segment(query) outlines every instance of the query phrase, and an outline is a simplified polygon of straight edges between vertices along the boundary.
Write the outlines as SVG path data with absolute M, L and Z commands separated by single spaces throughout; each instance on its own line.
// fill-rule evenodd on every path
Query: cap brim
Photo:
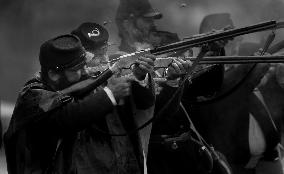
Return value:
M 151 12 L 144 14 L 143 17 L 147 18 L 160 19 L 162 18 L 162 13 L 158 12 Z

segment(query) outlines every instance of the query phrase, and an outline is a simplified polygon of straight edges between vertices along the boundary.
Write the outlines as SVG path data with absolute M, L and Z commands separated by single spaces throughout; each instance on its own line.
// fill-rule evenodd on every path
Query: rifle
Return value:
M 282 55 L 268 55 L 266 56 L 217 56 L 203 57 L 199 64 L 239 64 L 258 63 L 284 63 L 284 56 Z M 174 57 L 168 57 L 164 58 L 157 58 L 155 62 L 155 69 L 164 68 L 166 68 L 174 61 L 172 60 L 176 58 Z M 194 61 L 197 59 L 193 57 L 184 57 L 181 59 L 186 60 Z
M 244 27 L 234 29 L 230 29 L 223 31 L 219 31 L 215 33 L 209 33 L 181 41 L 162 46 L 156 47 L 150 50 L 150 48 L 121 56 L 109 62 L 114 62 L 118 63 L 120 67 L 130 67 L 136 61 L 139 56 L 149 53 L 155 55 L 159 55 L 172 52 L 183 50 L 194 47 L 200 47 L 205 44 L 211 43 L 216 41 L 223 40 L 231 39 L 234 37 L 238 36 L 267 30 L 283 28 L 284 26 L 284 22 L 277 22 L 273 20 L 272 21 L 268 21 Z M 63 94 L 69 94 L 75 92 L 83 95 L 90 92 L 95 89 L 109 79 L 115 72 L 115 70 L 111 68 L 108 68 L 95 78 L 91 77 L 87 79 L 77 83 L 59 92 Z

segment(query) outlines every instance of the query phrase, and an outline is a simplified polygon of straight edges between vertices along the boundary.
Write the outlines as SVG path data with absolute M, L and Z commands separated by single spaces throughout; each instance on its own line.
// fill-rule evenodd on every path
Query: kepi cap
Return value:
M 72 68 L 76 67 L 85 63 L 86 58 L 85 57 L 85 51 L 81 43 L 79 38 L 74 35 L 68 34 L 66 35 L 62 35 L 54 38 L 43 43 L 40 48 L 39 59 L 41 67 L 45 69 L 52 69 L 60 71 L 65 69 Z
M 102 26 L 96 23 L 86 22 L 84 23 L 83 23 L 76 29 L 71 32 L 71 34 L 73 34 L 79 37 L 82 43 L 82 44 L 86 50 L 94 50 L 98 49 L 104 45 L 107 44 L 109 38 L 109 34 L 107 30 Z

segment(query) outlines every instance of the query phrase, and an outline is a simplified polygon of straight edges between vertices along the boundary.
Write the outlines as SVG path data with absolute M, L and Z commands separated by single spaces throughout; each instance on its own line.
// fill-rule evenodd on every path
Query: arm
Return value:
M 38 125 L 46 129 L 52 130 L 56 134 L 67 134 L 76 132 L 82 130 L 87 127 L 99 120 L 103 118 L 112 111 L 114 107 L 112 102 L 104 90 L 99 91 L 91 94 L 79 100 L 72 100 L 71 102 L 65 103 L 53 110 L 46 112 L 46 116 L 40 120 Z
M 181 59 L 174 59 L 173 62 L 167 70 L 167 78 L 168 80 L 164 83 L 160 84 L 163 88 L 159 95 L 158 95 L 156 101 L 157 99 L 155 111 L 157 114 L 168 102 L 170 100 L 174 97 L 171 103 L 169 104 L 164 112 L 168 115 L 170 115 L 175 112 L 176 112 L 179 106 L 180 101 L 183 94 L 183 90 L 184 86 L 180 86 L 179 82 L 180 80 L 180 76 L 186 73 L 190 67 L 191 63 L 192 62 L 188 62 Z M 179 91 L 176 93 L 176 90 L 180 87 Z M 177 95 L 173 96 L 175 94 Z
M 136 80 L 131 82 L 132 92 L 132 96 L 138 110 L 139 109 L 146 109 L 154 105 L 155 101 L 155 93 L 153 89 L 152 90 L 152 85 L 154 85 L 153 79 L 151 75 L 153 72 L 154 66 L 154 62 L 156 58 L 155 56 L 150 54 L 145 54 L 147 55 L 141 56 L 135 61 L 134 67 L 133 65 L 132 67 L 132 71 L 134 76 Z
M 145 109 L 149 108 L 154 105 L 155 101 L 155 95 L 154 91 L 151 87 L 150 84 L 154 82 L 150 82 L 153 80 L 150 74 L 148 77 L 147 75 L 146 81 L 148 81 L 146 85 L 147 86 L 143 86 L 137 81 L 132 81 L 131 88 L 132 86 L 132 94 L 134 102 L 138 110 L 139 109 Z

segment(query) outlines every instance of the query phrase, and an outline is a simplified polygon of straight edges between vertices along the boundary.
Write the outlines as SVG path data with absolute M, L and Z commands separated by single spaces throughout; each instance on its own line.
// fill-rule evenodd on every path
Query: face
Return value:
M 107 51 L 107 49 L 108 45 L 106 44 L 104 45 L 98 49 L 97 49 L 91 52 L 94 54 L 94 57 L 97 57 L 101 59 L 104 59 L 106 55 Z
M 150 19 L 146 18 L 138 18 L 136 21 L 136 26 L 140 31 L 144 31 L 145 34 L 147 34 L 156 29 L 153 19 L 149 18 Z
M 87 55 L 91 55 L 89 56 L 91 57 L 87 63 L 87 66 L 91 67 L 96 66 L 98 66 L 102 64 L 107 61 L 107 56 L 106 54 L 108 45 L 106 44 L 104 45 L 98 49 L 89 51 L 87 51 Z
M 67 81 L 71 84 L 77 83 L 78 82 L 87 74 L 86 70 L 86 66 L 84 66 L 78 69 L 68 69 L 64 71 L 64 75 Z

